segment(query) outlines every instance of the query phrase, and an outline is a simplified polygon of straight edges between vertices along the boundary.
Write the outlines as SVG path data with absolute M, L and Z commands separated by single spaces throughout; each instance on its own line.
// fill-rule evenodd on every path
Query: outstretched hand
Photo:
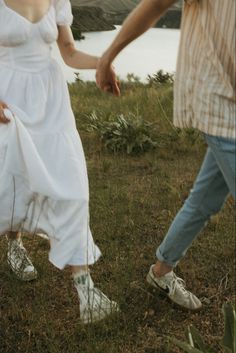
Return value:
M 119 82 L 116 77 L 116 75 L 114 69 L 111 64 L 107 65 L 105 64 L 102 58 L 100 58 L 97 65 L 96 80 L 97 86 L 103 91 L 111 93 L 116 96 L 120 96 L 120 87 Z

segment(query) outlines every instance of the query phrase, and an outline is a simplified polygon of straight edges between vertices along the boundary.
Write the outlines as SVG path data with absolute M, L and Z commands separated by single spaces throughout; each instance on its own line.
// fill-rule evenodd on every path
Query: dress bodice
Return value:
M 69 0 L 52 0 L 51 4 L 47 12 L 40 20 L 35 23 L 33 23 L 6 5 L 5 0 L 0 0 L 0 64 L 17 68 L 38 70 L 42 68 L 51 56 L 51 44 L 57 40 L 58 34 L 58 25 L 71 25 L 73 17 L 72 18 L 71 7 Z

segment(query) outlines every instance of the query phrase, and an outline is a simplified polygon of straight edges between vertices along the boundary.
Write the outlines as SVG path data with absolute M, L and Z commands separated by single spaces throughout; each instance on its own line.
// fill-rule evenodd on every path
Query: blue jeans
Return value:
M 175 218 L 168 231 L 163 241 L 157 250 L 156 256 L 159 261 L 164 262 L 173 267 L 177 264 L 179 260 L 183 257 L 193 241 L 209 219 L 213 215 L 220 211 L 229 193 L 236 199 L 235 191 L 236 175 L 235 171 L 236 149 L 236 140 L 204 135 L 208 145 L 208 149 L 203 163 L 192 190 L 189 196 Z

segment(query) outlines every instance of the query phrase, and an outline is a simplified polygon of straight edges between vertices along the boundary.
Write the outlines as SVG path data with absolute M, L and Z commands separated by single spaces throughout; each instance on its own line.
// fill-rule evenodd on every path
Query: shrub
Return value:
M 86 38 L 84 37 L 79 29 L 80 28 L 78 28 L 74 25 L 72 25 L 72 29 L 73 35 L 75 40 L 82 40 Z
M 148 84 L 152 86 L 158 85 L 169 84 L 167 83 L 172 84 L 174 80 L 174 78 L 173 74 L 166 72 L 162 71 L 164 70 L 159 70 L 157 73 L 151 76 L 152 75 L 148 75 L 147 80 L 148 80 Z
M 74 72 L 75 78 L 75 82 L 83 83 L 83 81 L 80 77 L 80 73 Z
M 152 149 L 156 147 L 157 143 L 153 138 L 153 124 L 145 121 L 139 116 L 130 113 L 126 118 L 123 114 L 112 117 L 111 116 L 109 120 L 105 121 L 97 116 L 96 112 L 94 112 L 87 117 L 87 131 L 92 131 L 96 133 L 104 144 L 107 149 L 112 152 L 124 152 L 128 154 L 139 154 L 147 151 Z
M 224 321 L 225 325 L 224 332 L 224 336 L 222 340 L 221 344 L 223 348 L 226 353 L 235 353 L 236 349 L 236 315 L 234 306 L 230 303 L 225 303 L 223 307 Z M 174 338 L 169 339 L 185 352 L 192 353 L 216 353 L 212 348 L 205 344 L 202 338 L 200 333 L 193 326 L 189 326 L 186 332 L 186 337 L 189 342 L 183 342 L 178 340 Z
M 140 77 L 136 75 L 133 73 L 128 73 L 126 77 L 128 83 L 136 83 L 136 84 L 141 82 Z

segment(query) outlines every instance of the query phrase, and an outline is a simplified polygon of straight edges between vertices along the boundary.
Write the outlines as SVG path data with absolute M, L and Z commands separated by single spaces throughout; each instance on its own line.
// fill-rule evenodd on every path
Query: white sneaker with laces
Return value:
M 202 305 L 201 301 L 192 293 L 185 289 L 185 284 L 184 280 L 176 276 L 174 272 L 172 271 L 161 277 L 156 277 L 153 272 L 154 265 L 152 265 L 146 278 L 148 283 L 154 288 L 159 290 L 168 297 L 175 303 L 183 308 L 194 311 L 201 309 Z
M 16 239 L 12 240 L 8 238 L 7 262 L 9 266 L 18 279 L 22 280 L 23 281 L 29 281 L 33 280 L 37 278 L 37 272 L 27 254 L 27 252 L 23 245 L 21 239 Z
M 80 304 L 80 319 L 84 324 L 93 323 L 97 322 L 105 318 L 110 315 L 119 312 L 118 304 L 115 302 L 110 300 L 102 291 L 95 287 L 91 277 L 89 273 L 79 274 L 74 276 L 74 285 L 77 290 L 79 298 Z

